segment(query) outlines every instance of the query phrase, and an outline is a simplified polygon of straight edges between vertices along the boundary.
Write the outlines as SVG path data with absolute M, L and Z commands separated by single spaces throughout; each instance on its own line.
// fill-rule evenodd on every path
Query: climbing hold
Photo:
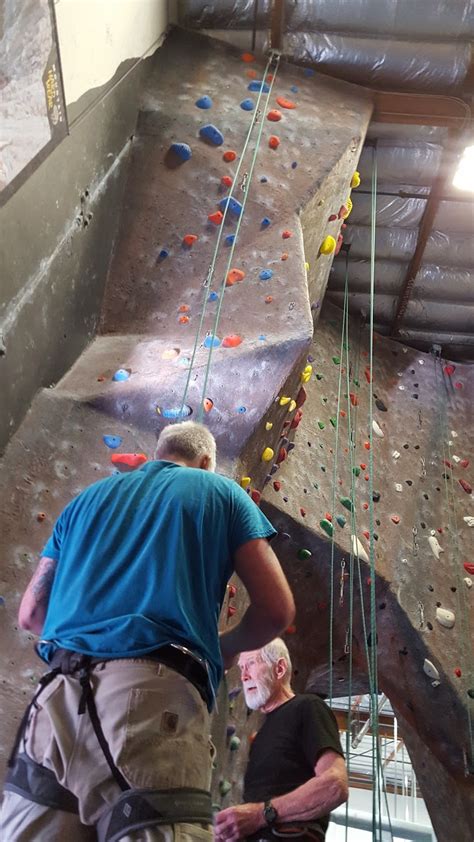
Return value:
M 332 360 L 335 365 L 339 365 L 340 363 L 340 357 L 336 356 L 334 356 L 333 355 Z
M 461 459 L 459 463 L 462 468 L 467 468 L 469 465 L 469 460 L 465 459 Z
M 222 347 L 227 348 L 234 348 L 239 346 L 243 342 L 242 337 L 235 334 L 225 336 L 222 342 Z
M 237 408 L 237 412 L 240 414 L 245 414 L 247 410 L 245 406 L 242 405 Z
M 355 171 L 352 176 L 350 185 L 352 189 L 357 188 L 360 184 L 361 183 L 360 174 L 358 171 Z
M 273 483 L 273 487 L 276 492 L 280 491 L 282 485 L 280 481 L 274 481 Z
M 236 735 L 232 736 L 229 742 L 229 747 L 231 751 L 235 751 L 239 749 L 241 742 L 240 737 L 239 739 Z
M 219 297 L 217 292 L 213 291 L 211 291 L 208 297 L 208 301 L 212 302 L 218 300 Z
M 249 477 L 241 477 L 240 484 L 243 489 L 246 489 L 251 483 L 251 478 Z
M 40 512 L 37 514 L 37 518 L 36 518 L 38 522 L 42 522 L 46 519 L 46 515 L 44 512 Z
M 208 220 L 214 224 L 219 226 L 222 222 L 223 218 L 223 213 L 219 210 L 208 215 Z
M 195 102 L 195 104 L 198 108 L 206 110 L 211 108 L 213 104 L 213 103 L 212 99 L 207 95 L 205 95 L 201 97 Z
M 464 577 L 463 580 L 465 584 L 468 589 L 472 588 L 473 584 L 472 580 L 468 577 Z
M 228 780 L 224 779 L 220 781 L 219 786 L 219 790 L 221 797 L 225 797 L 229 792 L 232 788 L 232 785 Z
M 237 156 L 237 153 L 233 150 L 227 150 L 223 155 L 223 160 L 226 162 L 231 162 L 235 160 Z
M 241 60 L 246 63 L 251 63 L 255 61 L 255 57 L 252 53 L 246 52 L 244 52 L 241 56 Z
M 226 282 L 226 286 L 231 286 L 237 283 L 242 281 L 245 277 L 245 272 L 239 269 L 233 269 L 230 270 L 227 276 Z
M 282 116 L 281 112 L 277 109 L 273 109 L 269 111 L 267 115 L 267 119 L 272 122 L 277 122 L 281 120 Z
M 364 447 L 366 450 L 370 450 L 370 443 L 371 442 L 367 441 L 365 442 L 364 443 Z
M 466 572 L 470 574 L 470 575 L 474 575 L 474 563 L 469 562 L 465 562 L 463 565 Z
M 106 446 L 112 449 L 115 449 L 120 446 L 122 442 L 122 438 L 120 436 L 108 435 L 104 435 L 103 440 Z
M 311 364 L 307 364 L 303 370 L 300 375 L 300 382 L 303 384 L 309 382 L 310 379 L 313 371 L 313 368 Z
M 274 456 L 274 450 L 270 447 L 265 447 L 265 448 L 262 454 L 261 459 L 262 461 L 267 462 L 272 461 Z
M 302 419 L 303 414 L 301 410 L 297 410 L 293 419 L 290 425 L 290 429 L 297 429 Z M 295 403 L 294 401 L 295 405 L 296 407 L 296 401 Z M 291 408 L 291 403 L 290 406 Z
M 182 240 L 183 245 L 188 247 L 192 247 L 194 243 L 198 240 L 198 236 L 193 234 L 186 234 L 183 238 L 183 242 Z
M 160 260 L 164 260 L 165 259 L 169 256 L 169 252 L 167 249 L 163 248 L 162 248 L 159 253 L 158 257 Z
M 222 133 L 212 124 L 207 124 L 199 129 L 199 134 L 202 139 L 208 142 L 212 145 L 219 146 L 224 143 L 224 138 Z
M 349 497 L 341 497 L 340 500 L 341 505 L 343 505 L 348 511 L 353 512 L 354 510 L 353 504 Z
M 251 493 L 251 498 L 257 505 L 260 503 L 261 497 L 261 492 L 256 489 L 253 489 Z
M 298 92 L 298 87 L 296 85 L 292 85 L 290 88 L 291 92 L 296 93 Z
M 266 296 L 265 299 L 265 303 L 268 304 L 272 303 L 273 301 L 273 297 L 271 296 Z
M 374 432 L 378 437 L 382 438 L 384 437 L 384 433 L 379 425 L 375 419 L 373 419 L 372 424 L 372 428 Z
M 302 548 L 298 550 L 297 555 L 298 559 L 301 560 L 305 560 L 309 559 L 312 555 L 311 551 L 307 549 Z
M 237 610 L 236 606 L 232 605 L 228 605 L 227 612 L 227 619 L 229 619 L 235 614 Z
M 280 406 L 284 406 L 288 404 L 291 400 L 291 398 L 286 396 L 282 396 L 279 400 L 279 404 Z
M 377 398 L 375 401 L 376 406 L 379 410 L 383 412 L 387 412 L 387 408 L 383 401 Z
M 281 107 L 290 110 L 295 109 L 297 106 L 294 102 L 283 97 L 280 96 L 276 98 L 276 100 L 277 104 Z
M 433 554 L 436 559 L 439 560 L 440 553 L 444 552 L 444 549 L 440 545 L 436 537 L 434 530 L 431 530 L 430 538 L 429 536 L 428 541 Z
M 251 111 L 254 109 L 255 105 L 252 99 L 251 98 L 247 98 L 243 100 L 242 100 L 240 104 L 241 109 L 247 111 Z
M 288 412 L 290 413 L 294 411 L 296 407 L 296 401 L 293 399 L 292 398 L 288 407 Z
M 423 670 L 427 676 L 434 680 L 439 681 L 440 675 L 437 669 L 432 662 L 425 658 L 423 666 Z
M 367 563 L 369 562 L 369 558 L 363 546 L 360 541 L 356 535 L 351 535 L 352 545 L 352 549 L 353 555 L 361 559 Z
M 292 169 L 296 169 L 298 165 L 296 161 L 293 161 L 291 165 Z
M 132 468 L 136 468 L 143 464 L 147 461 L 146 455 L 142 453 L 140 454 L 132 453 L 127 453 L 123 454 L 114 454 L 110 457 L 113 464 L 118 464 L 125 465 Z
M 273 423 L 271 422 L 266 422 L 265 426 L 265 430 L 268 431 L 270 431 L 272 429 L 273 425 Z
M 248 86 L 248 90 L 252 92 L 257 92 L 268 93 L 270 90 L 269 85 L 264 82 L 260 80 L 252 80 Z
M 370 368 L 368 367 L 366 367 L 364 372 L 366 380 L 369 383 L 371 383 L 371 375 Z
M 458 667 L 454 669 L 454 673 L 459 679 L 462 675 L 462 672 L 460 668 Z
M 189 312 L 190 308 L 188 305 L 184 304 L 179 306 L 178 311 L 180 313 L 184 313 Z
M 318 426 L 320 430 L 324 430 L 325 429 L 325 425 L 324 422 L 320 421 L 318 421 Z
M 466 524 L 470 527 L 474 527 L 474 517 L 472 516 L 464 516 L 463 519 Z
M 260 280 L 264 280 L 265 281 L 271 279 L 273 275 L 273 271 L 269 269 L 265 269 L 260 272 L 259 276 Z
M 132 371 L 125 369 L 120 369 L 115 372 L 115 373 L 112 378 L 113 381 L 120 382 L 128 380 Z
M 277 149 L 280 144 L 280 140 L 278 136 L 274 135 L 271 135 L 269 139 L 269 143 L 268 144 L 271 149 Z
M 170 146 L 170 151 L 179 159 L 184 162 L 188 160 L 192 157 L 192 152 L 191 148 L 188 144 L 184 143 L 180 143 L 176 142 Z
M 262 176 L 260 179 L 261 184 L 262 183 L 266 183 L 268 182 L 268 178 L 266 176 Z
M 391 519 L 394 524 L 399 524 L 400 522 L 400 517 L 397 515 L 393 515 L 392 514 Z
M 221 177 L 221 184 L 226 187 L 231 187 L 233 182 L 233 180 L 231 176 L 225 175 Z
M 214 402 L 209 398 L 204 398 L 202 403 L 204 411 L 207 413 L 211 411 L 214 405 Z
M 203 347 L 207 349 L 219 347 L 220 343 L 221 345 L 221 340 L 216 336 L 212 336 L 214 335 L 211 334 L 207 335 L 203 343 Z
M 336 247 L 336 242 L 335 238 L 328 234 L 323 241 L 320 246 L 319 253 L 326 255 L 333 253 Z
M 330 423 L 333 427 L 333 428 L 337 429 L 337 418 L 335 417 L 330 417 Z
M 444 366 L 444 371 L 447 376 L 452 376 L 454 373 L 456 369 L 456 366 L 451 364 Z
M 188 316 L 184 315 L 183 315 L 179 317 L 178 322 L 181 324 L 185 324 L 189 323 L 190 319 Z
M 472 492 L 472 488 L 470 484 L 465 480 L 463 479 L 459 479 L 458 481 L 461 486 L 466 493 L 471 494 Z
M 234 234 L 230 234 L 225 237 L 225 245 L 227 246 L 231 246 L 233 243 L 235 239 L 235 235 Z
M 357 396 L 353 393 L 350 393 L 349 397 L 350 397 L 351 404 L 354 408 L 355 407 L 359 405 L 359 400 Z
M 236 216 L 240 216 L 242 212 L 242 204 L 232 197 L 226 197 L 220 201 L 219 205 L 219 209 L 224 213 L 227 208 L 228 211 Z
M 320 527 L 326 532 L 329 537 L 333 537 L 334 528 L 332 524 L 328 519 L 325 518 L 320 521 Z
M 400 459 L 400 453 L 398 451 L 394 450 L 392 453 L 392 459 L 393 457 L 396 461 L 399 457 Z
M 400 493 L 404 492 L 403 491 L 403 487 L 402 484 L 398 483 L 395 483 L 395 490 Z
M 346 523 L 346 518 L 342 515 L 336 515 L 336 521 L 340 527 L 344 527 Z
M 354 475 L 357 477 L 360 475 L 361 470 L 358 466 L 354 466 L 352 470 Z
M 454 627 L 455 621 L 455 613 L 449 610 L 437 606 L 436 613 L 436 618 L 439 623 L 444 627 L 449 629 Z
M 271 220 L 267 217 L 266 216 L 262 219 L 261 223 L 261 227 L 264 228 L 265 228 L 271 225 Z

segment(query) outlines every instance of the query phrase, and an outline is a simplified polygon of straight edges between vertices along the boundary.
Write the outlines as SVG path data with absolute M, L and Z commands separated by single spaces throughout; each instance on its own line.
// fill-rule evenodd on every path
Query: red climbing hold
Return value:
M 369 506 L 370 505 L 366 502 L 363 503 L 363 508 L 364 510 L 368 510 Z
M 295 413 L 294 417 L 290 425 L 290 429 L 297 429 L 301 421 L 303 414 L 302 412 L 299 408 Z
M 294 109 L 298 106 L 293 102 L 283 97 L 280 96 L 276 98 L 276 100 L 277 104 L 281 106 L 283 108 L 291 110 L 292 109 Z
M 221 211 L 217 211 L 208 215 L 208 220 L 216 225 L 220 225 L 221 224 L 223 219 L 223 215 Z
M 347 414 L 345 410 L 340 410 L 340 416 L 344 418 L 345 416 L 346 418 L 346 414 Z
M 452 469 L 452 463 L 448 460 L 443 460 L 443 464 L 447 466 L 448 468 Z
M 265 303 L 268 304 L 273 302 L 273 297 L 269 295 L 265 297 Z
M 359 403 L 358 398 L 354 393 L 350 393 L 350 397 L 351 405 L 354 407 L 358 406 Z
M 302 517 L 305 517 L 306 515 L 306 510 L 302 507 L 300 507 L 300 513 Z
M 239 269 L 231 269 L 227 276 L 226 282 L 226 286 L 231 286 L 237 283 L 242 281 L 245 277 L 245 272 Z
M 147 461 L 146 455 L 142 453 L 141 454 L 131 453 L 122 453 L 118 454 L 113 454 L 111 457 L 111 463 L 116 464 L 125 465 L 132 468 L 136 468 L 143 464 Z
M 190 316 L 183 315 L 179 317 L 178 322 L 181 324 L 188 324 L 190 320 L 189 317 Z
M 462 675 L 462 672 L 460 668 L 458 667 L 454 669 L 454 673 L 459 679 Z
M 280 491 L 282 483 L 278 480 L 273 482 L 273 487 L 276 492 Z
M 365 470 L 367 466 L 366 467 L 366 463 L 360 463 L 360 466 L 361 470 Z
M 462 390 L 463 388 L 463 383 L 460 381 L 456 381 L 454 384 L 455 388 L 459 390 Z
M 236 585 L 232 584 L 231 583 L 228 587 L 228 594 L 229 598 L 233 598 L 235 597 L 237 593 L 237 589 Z
M 241 337 L 237 335 L 230 335 L 223 338 L 222 347 L 231 348 L 238 347 L 243 341 Z
M 283 446 L 279 451 L 276 461 L 277 464 L 279 464 L 284 461 L 285 461 L 288 455 L 287 451 Z
M 364 477 L 365 481 L 367 481 L 368 482 L 370 478 L 368 474 L 367 473 Z
M 178 308 L 178 312 L 180 313 L 184 313 L 189 312 L 190 308 L 188 305 L 184 304 Z
M 267 117 L 268 120 L 273 122 L 277 122 L 281 120 L 282 119 L 282 115 L 280 111 L 276 109 L 273 109 L 268 112 Z
M 301 386 L 296 398 L 296 407 L 298 408 L 302 407 L 305 402 L 307 398 L 307 393 L 304 387 L 305 386 Z
M 465 459 L 462 459 L 459 463 L 459 465 L 463 468 L 467 468 L 469 465 L 469 460 Z
M 251 497 L 254 502 L 258 505 L 260 503 L 261 497 L 261 492 L 255 489 L 253 489 L 251 493 Z
M 230 187 L 232 186 L 233 181 L 232 177 L 231 177 L 227 175 L 223 175 L 221 179 L 221 183 L 223 186 Z
M 223 156 L 223 160 L 227 162 L 231 162 L 235 160 L 237 156 L 237 153 L 233 150 L 228 150 L 224 152 Z
M 332 515 L 330 513 L 326 512 L 324 516 L 327 521 L 332 522 Z
M 334 221 L 338 218 L 337 214 L 331 214 L 328 219 L 329 222 Z
M 187 246 L 188 247 L 192 247 L 194 243 L 198 240 L 198 236 L 193 234 L 186 234 L 183 238 L 183 245 Z
M 208 413 L 209 412 L 211 411 L 214 405 L 214 403 L 211 399 L 207 398 L 203 398 L 203 407 L 204 411 Z
M 400 517 L 397 515 L 393 515 L 392 514 L 391 519 L 394 524 L 399 524 L 400 522 Z
M 467 573 L 471 574 L 469 575 L 474 575 L 474 563 L 466 562 L 465 562 L 463 566 Z
M 272 82 L 274 78 L 274 75 L 269 73 L 268 75 L 267 73 L 266 80 L 268 82 Z
M 292 237 L 294 233 L 286 229 L 282 233 L 282 238 L 284 239 L 288 239 Z
M 370 369 L 371 368 L 367 367 L 365 369 L 365 377 L 368 383 L 372 382 L 371 381 L 371 376 Z
M 447 376 L 452 376 L 454 373 L 456 369 L 456 366 L 451 364 L 444 366 L 444 371 Z
M 236 606 L 232 605 L 228 605 L 227 612 L 227 618 L 229 619 L 235 614 L 237 610 Z
M 366 450 L 370 450 L 370 442 L 366 441 L 365 443 L 364 441 L 364 447 Z
M 252 54 L 248 52 L 244 52 L 241 56 L 241 60 L 246 63 L 250 63 L 254 61 L 255 61 L 255 56 Z
M 458 479 L 459 483 L 463 489 L 466 493 L 471 494 L 472 492 L 472 487 L 467 481 L 463 479 Z
M 268 144 L 271 149 L 277 149 L 280 144 L 280 139 L 277 137 L 279 136 L 271 135 L 269 139 L 269 144 Z
M 368 541 L 370 537 L 370 533 L 366 530 L 367 531 L 363 531 L 362 534 Z

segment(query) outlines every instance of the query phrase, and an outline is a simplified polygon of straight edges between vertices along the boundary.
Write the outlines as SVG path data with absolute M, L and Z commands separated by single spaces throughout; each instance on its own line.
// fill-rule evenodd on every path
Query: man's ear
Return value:
M 204 470 L 210 470 L 211 459 L 208 455 L 204 455 L 200 460 L 199 465 L 200 468 Z
M 279 679 L 285 676 L 287 672 L 287 666 L 286 661 L 282 658 L 281 658 L 277 661 L 276 668 L 276 674 Z

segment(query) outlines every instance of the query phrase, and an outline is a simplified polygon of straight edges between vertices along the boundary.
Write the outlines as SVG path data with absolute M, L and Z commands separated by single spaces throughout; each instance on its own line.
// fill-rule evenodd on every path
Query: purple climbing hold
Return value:
M 246 98 L 240 103 L 240 107 L 241 109 L 246 111 L 250 111 L 254 110 L 255 105 L 252 99 L 248 98 Z
M 205 96 L 200 97 L 195 103 L 196 106 L 201 109 L 209 109 L 212 107 L 213 103 L 212 99 L 207 95 L 203 95 Z
M 185 143 L 176 142 L 171 145 L 170 150 L 173 153 L 180 159 L 184 162 L 190 159 L 192 155 L 192 151 L 190 146 Z
M 237 216 L 240 216 L 242 209 L 242 204 L 232 197 L 225 197 L 219 204 L 219 208 L 223 214 L 228 206 L 229 212 Z
M 292 169 L 296 169 L 298 165 L 296 161 L 293 161 L 291 165 Z
M 236 728 L 234 725 L 227 725 L 226 732 L 227 737 L 229 738 L 235 734 Z
M 212 124 L 207 124 L 199 129 L 199 134 L 202 139 L 208 142 L 213 145 L 218 146 L 222 145 L 224 142 L 224 137 L 222 133 Z
M 263 81 L 259 80 L 252 80 L 248 86 L 248 90 L 252 92 L 259 92 L 268 93 L 270 90 L 270 86 Z

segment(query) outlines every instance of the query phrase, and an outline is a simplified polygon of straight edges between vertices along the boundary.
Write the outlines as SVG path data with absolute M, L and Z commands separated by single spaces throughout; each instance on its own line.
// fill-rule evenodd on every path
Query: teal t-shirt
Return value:
M 216 627 L 227 583 L 233 571 L 233 553 L 249 539 L 273 537 L 276 530 L 246 493 L 233 481 L 220 475 L 161 460 L 149 462 L 136 472 L 112 476 L 88 487 L 68 504 L 56 522 L 53 533 L 43 550 L 43 555 L 58 561 L 38 653 L 48 663 L 57 647 L 105 658 L 139 657 L 171 642 L 184 645 L 208 661 L 211 682 L 215 691 L 223 673 Z

